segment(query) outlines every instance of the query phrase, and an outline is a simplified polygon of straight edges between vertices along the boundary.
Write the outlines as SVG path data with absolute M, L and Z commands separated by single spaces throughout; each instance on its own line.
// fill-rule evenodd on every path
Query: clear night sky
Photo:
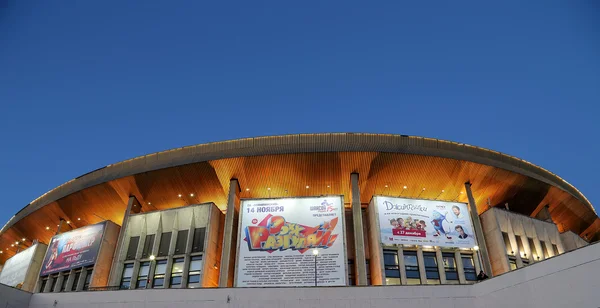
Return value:
M 600 7 L 591 1 L 397 1 L 352 3 L 348 1 L 36 1 L 0 0 L 0 193 L 2 197 L 0 225 L 36 197 L 74 177 L 106 165 L 140 155 L 171 148 L 219 140 L 275 134 L 323 132 L 367 132 L 418 135 L 473 144 L 511 154 L 547 168 L 577 186 L 597 207 L 600 203 L 598 152 L 600 85 Z

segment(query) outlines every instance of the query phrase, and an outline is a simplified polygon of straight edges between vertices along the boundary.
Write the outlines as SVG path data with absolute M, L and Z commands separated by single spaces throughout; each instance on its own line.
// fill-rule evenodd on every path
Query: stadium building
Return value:
M 289 307 L 322 306 L 367 307 L 449 305 L 453 307 L 525 307 L 597 307 L 600 269 L 600 245 L 592 244 L 600 239 L 600 220 L 591 203 L 575 187 L 549 171 L 521 159 L 471 145 L 428 138 L 394 135 L 342 133 L 294 135 L 250 138 L 190 146 L 147 155 L 112 164 L 73 179 L 40 196 L 14 215 L 0 231 L 0 306 L 13 307 L 126 307 Z M 477 284 L 477 274 L 483 271 L 491 278 Z

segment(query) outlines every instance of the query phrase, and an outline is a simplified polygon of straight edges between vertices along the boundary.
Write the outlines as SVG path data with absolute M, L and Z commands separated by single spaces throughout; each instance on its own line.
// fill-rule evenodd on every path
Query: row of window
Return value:
M 167 270 L 168 259 L 140 262 L 139 267 L 138 274 L 135 278 L 135 289 L 152 288 L 179 288 L 186 287 L 191 288 L 200 287 L 200 279 L 202 267 L 202 255 L 197 255 L 190 258 L 187 281 L 183 283 L 183 275 L 185 263 L 185 258 L 173 258 L 172 264 L 170 270 L 170 281 L 165 286 L 165 281 Z M 123 271 L 120 286 L 121 289 L 130 289 L 133 277 L 135 263 L 125 263 Z M 149 278 L 153 267 L 152 279 Z
M 205 233 L 206 228 L 195 228 L 193 233 L 192 246 L 191 252 L 194 253 L 203 252 Z M 175 254 L 185 254 L 187 247 L 187 242 L 189 230 L 179 230 L 177 233 L 175 243 Z M 172 232 L 164 232 L 161 234 L 157 256 L 159 257 L 168 255 L 171 242 Z M 140 240 L 140 236 L 132 236 L 130 239 L 126 255 L 126 260 L 135 260 Z M 142 251 L 142 258 L 148 258 L 152 253 L 154 246 L 155 238 L 155 234 L 145 235 L 144 244 Z
M 406 272 L 407 284 L 412 285 L 425 283 L 428 284 L 440 284 L 440 274 L 436 254 L 435 252 L 423 252 L 423 264 L 425 271 L 425 277 L 421 277 L 418 259 L 416 251 L 405 250 L 401 252 L 394 250 L 384 250 L 384 262 L 386 282 L 387 285 L 401 285 L 401 271 Z M 458 268 L 454 252 L 442 252 L 442 258 L 444 265 L 445 276 L 447 281 L 459 281 Z M 475 281 L 477 277 L 474 260 L 472 254 L 461 254 L 461 259 L 466 281 Z M 399 258 L 402 258 L 404 262 L 404 268 L 400 268 Z
M 90 285 L 92 276 L 93 270 L 92 268 L 84 268 L 76 271 L 70 287 L 68 286 L 70 274 L 70 271 L 60 273 L 53 275 L 46 276 L 41 278 L 39 293 L 43 293 L 50 282 L 49 292 L 55 292 L 59 278 L 63 278 L 60 287 L 59 292 L 76 291 L 83 271 L 84 279 L 83 286 L 82 290 L 88 290 Z
M 515 237 L 518 249 L 522 253 L 522 257 L 521 259 L 524 265 L 529 265 L 530 259 L 535 262 L 546 259 L 550 258 L 549 247 L 552 247 L 552 251 L 555 257 L 560 254 L 557 245 L 552 243 L 549 245 L 544 241 L 540 240 L 540 244 L 542 251 L 538 252 L 533 238 L 527 237 L 527 242 L 529 245 L 531 255 L 527 255 L 526 251 L 524 247 L 524 238 L 516 234 Z M 509 264 L 511 270 L 517 269 L 516 257 L 515 253 L 515 247 L 512 247 L 508 233 L 502 232 L 504 242 L 508 256 Z

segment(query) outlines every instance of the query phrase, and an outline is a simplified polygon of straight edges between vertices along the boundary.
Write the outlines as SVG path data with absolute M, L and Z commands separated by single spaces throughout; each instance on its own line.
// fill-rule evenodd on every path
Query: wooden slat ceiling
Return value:
M 241 184 L 241 198 L 267 198 L 324 195 L 328 194 L 343 195 L 347 207 L 351 204 L 350 173 L 359 172 L 360 202 L 366 207 L 373 195 L 385 195 L 451 201 L 468 202 L 463 186 L 466 181 L 471 181 L 479 214 L 492 206 L 503 205 L 508 201 L 511 210 L 526 215 L 535 215 L 542 206 L 549 205 L 552 218 L 561 231 L 570 230 L 591 240 L 599 239 L 600 220 L 591 209 L 567 192 L 522 175 L 486 165 L 453 159 L 411 154 L 366 152 L 327 152 L 253 156 L 222 159 L 179 166 L 142 173 L 117 179 L 76 192 L 49 204 L 20 220 L 0 236 L 0 264 L 17 252 L 11 245 L 26 238 L 25 246 L 29 246 L 34 238 L 46 244 L 56 230 L 61 218 L 70 222 L 69 229 L 108 220 L 121 224 L 128 197 L 133 194 L 140 202 L 144 211 L 160 210 L 213 201 L 221 210 L 225 210 L 230 178 L 237 178 Z

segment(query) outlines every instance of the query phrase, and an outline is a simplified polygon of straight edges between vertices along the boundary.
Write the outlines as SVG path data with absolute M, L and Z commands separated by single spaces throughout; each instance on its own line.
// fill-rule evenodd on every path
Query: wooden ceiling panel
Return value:
M 396 153 L 360 152 L 325 152 L 254 156 L 223 159 L 184 165 L 136 174 L 84 189 L 49 204 L 20 220 L 0 236 L 0 264 L 17 251 L 9 245 L 22 238 L 37 239 L 45 243 L 53 236 L 60 218 L 70 220 L 72 227 L 76 228 L 106 220 L 120 224 L 130 196 L 134 196 L 141 202 L 143 211 L 160 210 L 213 201 L 221 210 L 225 211 L 230 179 L 235 177 L 239 180 L 242 198 L 271 198 L 328 195 L 343 195 L 346 206 L 351 205 L 350 173 L 358 172 L 362 206 L 366 206 L 374 194 L 448 201 L 467 202 L 464 183 L 470 181 L 479 214 L 488 208 L 488 201 L 493 206 L 501 206 L 508 201 L 511 210 L 533 217 L 544 205 L 549 205 L 551 216 L 561 230 L 568 230 L 596 239 L 600 233 L 600 222 L 593 211 L 567 192 L 522 175 L 486 165 L 446 158 Z

